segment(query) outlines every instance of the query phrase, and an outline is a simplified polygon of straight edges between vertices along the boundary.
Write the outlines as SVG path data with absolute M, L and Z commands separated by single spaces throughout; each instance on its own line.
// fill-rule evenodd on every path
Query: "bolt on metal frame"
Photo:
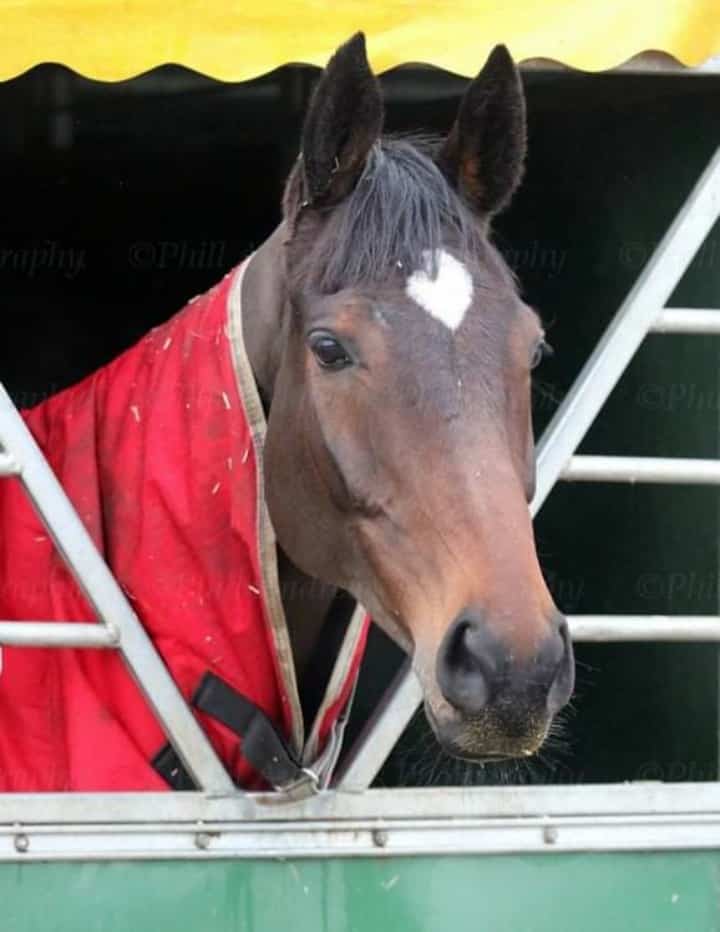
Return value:
M 720 216 L 720 153 L 718 149 L 584 366 L 541 438 L 537 450 L 537 488 L 530 510 L 535 516 L 557 481 L 650 482 L 720 485 L 720 461 L 699 459 L 587 456 L 575 456 L 576 450 L 648 333 L 720 334 L 720 310 L 671 308 L 665 305 Z M 337 788 L 359 790 L 369 787 L 417 710 L 423 696 L 410 662 L 406 662 L 347 758 L 337 782 Z M 581 616 L 568 618 L 572 637 L 578 641 L 720 641 L 720 617 L 678 616 Z

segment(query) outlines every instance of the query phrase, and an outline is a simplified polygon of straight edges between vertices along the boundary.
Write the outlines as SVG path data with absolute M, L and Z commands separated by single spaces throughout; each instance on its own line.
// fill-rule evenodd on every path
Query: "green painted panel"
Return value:
M 110 862 L 0 865 L 0 928 L 5 932 L 170 932 L 260 932 L 282 930 L 297 932 L 510 932 L 715 932 L 720 929 L 720 851 L 700 852 L 486 856 L 266 861 Z

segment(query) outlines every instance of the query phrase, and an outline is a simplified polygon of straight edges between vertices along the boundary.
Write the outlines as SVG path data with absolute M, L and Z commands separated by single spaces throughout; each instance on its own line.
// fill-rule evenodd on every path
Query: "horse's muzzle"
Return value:
M 500 639 L 478 613 L 464 612 L 455 620 L 445 635 L 437 655 L 436 678 L 443 700 L 441 709 L 429 709 L 429 718 L 439 740 L 448 751 L 456 756 L 477 760 L 529 756 L 542 744 L 553 717 L 569 700 L 574 686 L 574 658 L 566 620 L 558 613 L 548 626 L 548 633 L 532 657 L 517 662 L 512 645 Z

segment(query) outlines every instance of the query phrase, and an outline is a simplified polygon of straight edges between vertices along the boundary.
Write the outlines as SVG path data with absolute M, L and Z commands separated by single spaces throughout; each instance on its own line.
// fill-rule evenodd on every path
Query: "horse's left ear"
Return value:
M 338 202 L 352 190 L 364 167 L 370 149 L 380 136 L 383 120 L 383 104 L 379 85 L 368 64 L 364 34 L 359 32 L 338 49 L 328 64 L 316 88 L 305 121 L 302 137 L 302 169 L 304 176 L 305 199 L 312 205 L 326 206 Z
M 526 147 L 526 121 L 525 100 L 519 73 L 506 47 L 498 44 L 492 51 L 484 67 L 470 85 L 462 99 L 456 121 L 438 156 L 438 164 L 450 182 L 459 189 L 483 217 L 489 217 L 507 205 L 522 178 Z

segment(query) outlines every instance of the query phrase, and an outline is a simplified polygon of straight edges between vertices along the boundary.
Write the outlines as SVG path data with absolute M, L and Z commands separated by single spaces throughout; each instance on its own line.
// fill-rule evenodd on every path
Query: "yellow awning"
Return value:
M 494 43 L 506 42 L 517 61 L 543 56 L 585 70 L 609 69 L 646 50 L 665 51 L 687 65 L 695 66 L 720 52 L 720 0 L 390 0 L 351 0 L 347 3 L 306 0 L 121 0 L 11 0 L 0 5 L 0 77 L 9 78 L 43 61 L 60 62 L 89 77 L 106 80 L 124 79 L 164 63 L 178 63 L 219 79 L 237 81 L 256 77 L 290 61 L 323 65 L 332 49 L 358 29 L 366 31 L 371 62 L 378 72 L 406 62 L 429 63 L 463 75 L 474 74 Z

